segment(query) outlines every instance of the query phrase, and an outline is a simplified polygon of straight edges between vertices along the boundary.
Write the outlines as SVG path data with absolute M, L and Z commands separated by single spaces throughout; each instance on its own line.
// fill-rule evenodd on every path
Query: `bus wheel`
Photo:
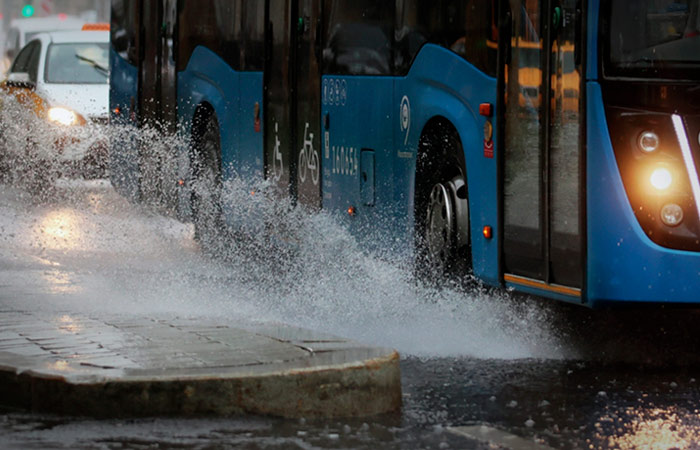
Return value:
M 447 281 L 462 280 L 471 272 L 471 253 L 469 208 L 464 155 L 458 135 L 450 124 L 443 122 L 432 123 L 421 139 L 417 162 L 414 210 L 415 226 L 415 273 L 419 279 L 432 283 Z
M 469 222 L 468 201 L 466 197 L 466 183 L 462 175 L 457 175 L 447 182 L 435 184 L 431 190 L 427 210 L 425 237 L 426 252 L 429 259 L 429 263 L 433 266 L 431 272 L 438 274 L 444 274 L 460 265 L 459 256 L 465 256 L 463 250 L 469 246 Z
M 466 183 L 461 175 L 457 175 L 449 181 L 435 184 L 430 193 L 425 224 L 425 242 L 427 261 L 431 266 L 428 271 L 434 275 L 445 276 L 459 268 L 463 269 L 468 262 L 465 260 L 468 255 L 465 250 L 469 248 L 469 207 L 466 195 Z
M 212 114 L 207 117 L 203 118 L 199 124 L 195 122 L 191 159 L 192 188 L 191 197 L 192 212 L 195 229 L 195 236 L 205 248 L 212 250 L 223 232 L 223 224 L 221 200 L 222 189 L 220 156 L 221 152 L 219 126 L 216 117 Z

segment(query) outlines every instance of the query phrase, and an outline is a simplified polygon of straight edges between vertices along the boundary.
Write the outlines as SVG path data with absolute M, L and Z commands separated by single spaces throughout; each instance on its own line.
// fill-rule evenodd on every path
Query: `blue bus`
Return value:
M 112 144 L 111 177 L 116 190 L 136 201 L 156 201 L 190 215 L 200 236 L 222 223 L 235 224 L 239 216 L 220 207 L 220 189 L 196 193 L 197 182 L 209 181 L 215 186 L 234 178 L 268 181 L 296 205 L 334 212 L 367 248 L 387 244 L 398 255 L 414 258 L 420 269 L 454 278 L 474 276 L 487 284 L 593 307 L 615 304 L 693 304 L 700 301 L 700 25 L 699 0 L 316 0 L 112 0 L 111 122 L 136 129 L 146 128 L 181 134 L 189 144 L 172 148 L 171 154 L 154 154 L 146 143 L 125 138 Z M 204 207 L 213 205 L 218 214 L 204 215 Z

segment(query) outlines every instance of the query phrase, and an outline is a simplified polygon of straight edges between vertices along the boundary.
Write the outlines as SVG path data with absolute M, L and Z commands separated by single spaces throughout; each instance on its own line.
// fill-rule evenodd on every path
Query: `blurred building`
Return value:
M 12 19 L 22 17 L 23 8 L 29 5 L 34 8 L 34 16 L 39 17 L 61 14 L 73 15 L 85 18 L 90 21 L 108 21 L 110 0 L 0 0 L 0 15 L 2 15 L 2 23 L 5 30 Z

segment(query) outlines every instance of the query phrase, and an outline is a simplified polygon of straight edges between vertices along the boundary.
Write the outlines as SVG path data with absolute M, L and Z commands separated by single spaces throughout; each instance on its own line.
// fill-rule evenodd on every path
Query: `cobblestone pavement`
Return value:
M 326 416 L 375 414 L 396 409 L 400 403 L 400 385 L 397 354 L 392 350 L 368 347 L 351 341 L 286 325 L 227 323 L 198 319 L 164 319 L 105 317 L 97 318 L 73 314 L 54 314 L 13 311 L 3 311 L 0 315 L 0 377 L 4 378 L 5 403 L 40 410 L 102 416 L 196 413 L 233 413 L 250 412 L 285 416 L 314 415 Z

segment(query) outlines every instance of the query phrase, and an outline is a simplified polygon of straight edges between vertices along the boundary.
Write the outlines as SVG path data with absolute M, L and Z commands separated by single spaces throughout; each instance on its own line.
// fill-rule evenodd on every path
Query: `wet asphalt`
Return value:
M 697 311 L 650 308 L 638 310 L 598 311 L 486 290 L 478 295 L 488 302 L 499 302 L 517 318 L 523 309 L 547 320 L 546 338 L 528 340 L 528 334 L 543 335 L 541 320 L 517 326 L 518 342 L 527 342 L 527 351 L 509 351 L 498 335 L 511 332 L 506 325 L 494 330 L 478 327 L 483 320 L 462 320 L 464 334 L 477 342 L 449 342 L 454 333 L 442 333 L 437 323 L 432 341 L 414 351 L 410 340 L 402 349 L 403 408 L 397 413 L 364 419 L 280 419 L 264 417 L 161 417 L 101 420 L 40 414 L 4 408 L 0 412 L 0 448 L 147 449 L 284 448 L 493 448 L 496 444 L 465 437 L 452 430 L 464 426 L 486 426 L 522 438 L 538 448 L 700 449 L 700 367 L 698 363 L 699 317 Z M 134 314 L 134 304 L 118 304 L 116 294 L 107 292 L 102 305 L 84 305 L 81 290 L 87 285 L 92 303 L 97 289 L 114 288 L 114 278 L 143 281 L 157 271 L 177 272 L 179 266 L 161 263 L 181 259 L 183 253 L 200 261 L 195 276 L 204 283 L 225 283 L 215 267 L 209 267 L 181 226 L 151 212 L 128 206 L 116 198 L 108 185 L 89 183 L 80 187 L 76 196 L 38 205 L 12 188 L 2 185 L 1 264 L 3 293 L 0 310 L 16 309 L 24 302 L 35 302 L 52 311 L 69 310 L 82 304 L 92 314 L 107 309 L 113 314 Z M 152 265 L 145 254 L 134 255 L 119 239 L 131 239 L 128 233 L 114 233 L 97 249 L 90 246 L 94 238 L 89 231 L 102 227 L 124 228 L 124 216 L 175 235 L 166 247 L 160 247 Z M 65 220 L 42 228 L 41 236 L 22 241 L 27 225 L 72 208 L 98 210 L 75 221 Z M 199 303 L 194 307 L 168 309 L 172 304 L 149 307 L 149 314 L 211 317 L 220 304 Z M 22 288 L 7 288 L 10 277 L 45 286 L 45 296 L 24 296 Z M 369 311 L 366 317 L 355 317 L 354 339 L 368 332 L 373 341 L 378 331 L 361 327 L 377 312 Z M 105 225 L 101 210 L 121 219 Z M 52 267 L 56 264 L 72 267 L 69 276 Z M 472 350 L 457 352 L 454 348 L 488 348 L 481 353 Z M 119 268 L 123 257 L 130 260 L 129 269 Z M 97 253 L 103 267 L 93 272 Z M 479 314 L 478 306 L 470 305 L 469 313 Z M 82 237 L 71 244 L 70 240 L 82 232 Z M 49 232 L 57 234 L 52 239 L 44 239 Z M 174 241 L 183 248 L 171 250 Z M 241 302 L 237 313 L 247 305 Z

